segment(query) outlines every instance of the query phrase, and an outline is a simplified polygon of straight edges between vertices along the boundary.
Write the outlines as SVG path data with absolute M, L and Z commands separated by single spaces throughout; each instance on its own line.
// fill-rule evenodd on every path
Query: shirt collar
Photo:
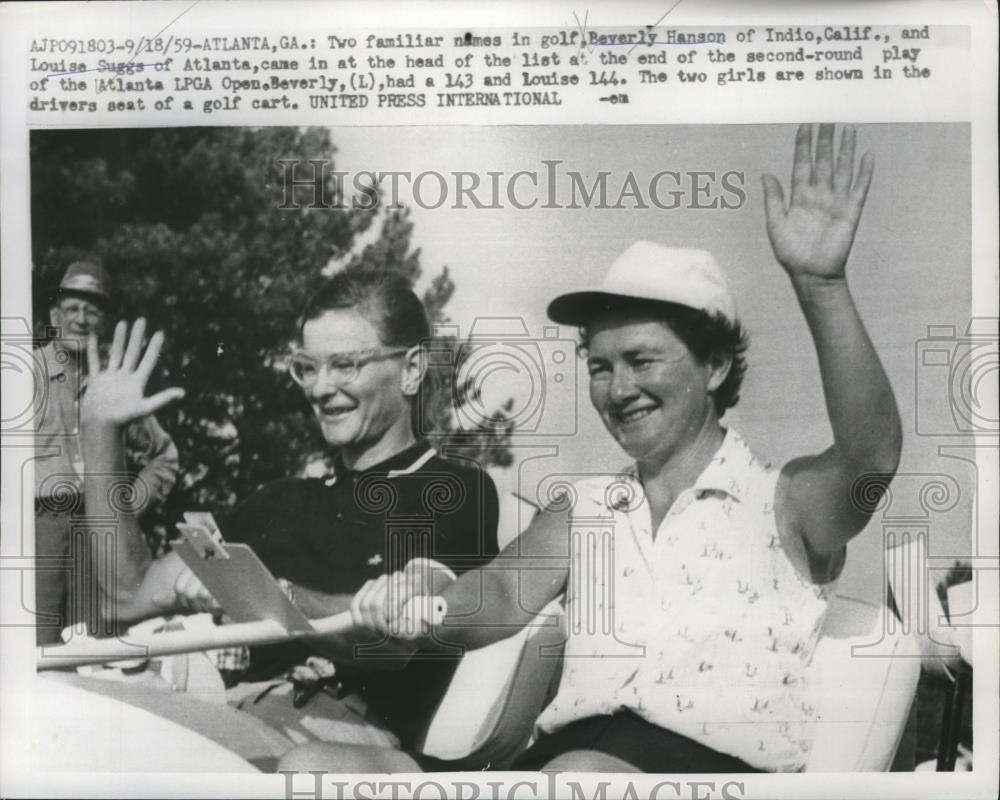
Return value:
M 742 503 L 745 496 L 746 476 L 755 459 L 744 439 L 733 429 L 727 427 L 723 441 L 713 457 L 691 487 L 694 492 L 699 495 L 710 492 L 723 493 Z M 633 464 L 623 471 L 625 475 L 638 480 L 638 465 Z
M 421 439 L 412 445 L 377 464 L 362 470 L 352 470 L 346 467 L 339 453 L 334 457 L 332 471 L 325 481 L 327 486 L 333 486 L 353 476 L 356 480 L 360 476 L 372 473 L 384 474 L 388 478 L 393 478 L 414 472 L 437 453 L 426 440 Z
M 754 461 L 754 457 L 744 439 L 732 429 L 726 429 L 724 440 L 710 462 L 696 480 L 693 488 L 696 493 L 719 492 L 730 496 L 740 502 L 744 501 L 747 473 Z

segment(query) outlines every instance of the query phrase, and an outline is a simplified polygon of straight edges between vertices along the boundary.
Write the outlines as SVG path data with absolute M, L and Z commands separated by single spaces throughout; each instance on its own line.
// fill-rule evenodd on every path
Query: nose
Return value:
M 101 313 L 97 308 L 83 307 L 65 309 L 63 312 L 65 316 L 69 318 L 70 323 L 77 329 L 87 331 L 96 327 L 101 318 Z
M 340 390 L 340 385 L 325 365 L 321 365 L 318 370 L 315 382 L 305 390 L 310 400 L 317 402 L 334 395 Z
M 633 370 L 628 365 L 616 365 L 612 371 L 611 380 L 609 390 L 611 399 L 615 404 L 622 405 L 632 400 L 638 393 L 638 389 L 635 382 Z

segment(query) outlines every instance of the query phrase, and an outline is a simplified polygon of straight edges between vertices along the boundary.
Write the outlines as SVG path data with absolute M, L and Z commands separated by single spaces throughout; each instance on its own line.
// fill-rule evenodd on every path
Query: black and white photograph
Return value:
M 781 121 L 673 122 L 664 112 L 619 118 L 502 123 L 501 106 L 555 102 L 546 65 L 532 90 L 504 91 L 502 82 L 460 95 L 483 119 L 385 121 L 382 107 L 443 93 L 403 82 L 378 87 L 370 123 L 342 123 L 336 110 L 227 122 L 224 108 L 183 121 L 30 125 L 24 130 L 19 250 L 29 263 L 7 263 L 3 280 L 17 282 L 24 307 L 4 302 L 4 637 L 24 655 L 18 678 L 19 769 L 40 779 L 14 784 L 13 794 L 282 797 L 854 797 L 855 780 L 910 795 L 955 783 L 953 796 L 984 797 L 996 760 L 996 230 L 983 232 L 970 177 L 980 169 L 973 118 L 880 119 L 830 105 L 828 118 L 784 108 Z M 433 56 L 434 36 L 356 34 L 357 45 L 411 60 Z M 578 57 L 642 47 L 677 62 L 679 47 L 655 48 L 655 31 L 596 39 Z M 903 28 L 911 54 L 884 55 L 882 69 L 920 69 L 922 26 Z M 51 63 L 51 80 L 110 81 L 107 68 Z M 765 79 L 720 66 L 710 82 Z M 228 57 L 240 94 L 251 96 L 236 55 Z M 869 47 L 860 28 L 838 47 Z M 661 44 L 692 44 L 697 40 L 663 31 Z M 606 99 L 629 104 L 625 82 Z

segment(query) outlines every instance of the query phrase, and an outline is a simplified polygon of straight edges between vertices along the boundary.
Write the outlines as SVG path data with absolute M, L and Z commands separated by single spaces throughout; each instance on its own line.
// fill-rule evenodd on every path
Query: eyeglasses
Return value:
M 102 309 L 91 303 L 84 301 L 68 301 L 58 305 L 58 309 L 64 316 L 75 317 L 81 316 L 90 321 L 100 321 L 104 315 Z
M 316 383 L 321 369 L 325 366 L 328 373 L 340 384 L 349 384 L 357 379 L 363 367 L 370 363 L 397 357 L 409 351 L 410 348 L 392 348 L 376 351 L 355 351 L 330 354 L 324 360 L 305 353 L 295 353 L 286 362 L 292 378 L 301 386 L 308 388 Z

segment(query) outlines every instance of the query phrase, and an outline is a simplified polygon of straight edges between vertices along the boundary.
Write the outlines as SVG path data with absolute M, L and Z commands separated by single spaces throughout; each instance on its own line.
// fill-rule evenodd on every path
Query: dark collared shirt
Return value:
M 497 553 L 498 498 L 493 480 L 475 465 L 459 465 L 441 458 L 423 441 L 364 471 L 349 471 L 340 462 L 330 479 L 282 479 L 262 487 L 219 524 L 225 540 L 248 542 L 273 574 L 305 588 L 331 594 L 354 594 L 368 580 L 400 569 L 413 558 L 432 558 L 459 573 L 486 563 Z M 360 691 L 406 745 L 428 721 L 452 677 L 458 659 L 445 657 L 422 658 L 420 653 L 402 671 L 390 672 L 338 664 L 338 677 Z M 250 680 L 269 678 L 302 661 L 312 652 L 300 643 L 253 648 Z

